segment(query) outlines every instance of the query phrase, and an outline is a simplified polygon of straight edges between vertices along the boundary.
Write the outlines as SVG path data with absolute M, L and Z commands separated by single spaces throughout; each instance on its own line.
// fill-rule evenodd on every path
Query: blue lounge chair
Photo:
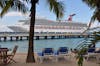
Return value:
M 88 61 L 90 57 L 95 57 L 96 58 L 95 48 L 89 48 L 86 55 L 84 55 L 85 59 L 86 57 Z
M 43 53 L 40 53 L 38 54 L 40 59 L 40 63 L 42 63 L 44 59 L 48 59 L 46 58 L 51 59 L 54 61 L 55 57 L 54 51 L 53 48 L 44 48 L 42 52 Z
M 46 55 L 50 55 L 54 54 L 54 52 L 53 48 L 44 48 L 42 52 L 42 56 Z
M 66 47 L 60 47 L 57 52 L 57 54 L 67 54 L 68 52 L 68 48 Z
M 57 52 L 57 59 L 60 57 L 62 57 L 66 59 L 67 59 L 68 54 L 69 56 L 68 51 L 68 47 L 59 47 L 58 51 Z
M 88 53 L 94 53 L 95 52 L 95 48 L 89 48 L 88 51 Z

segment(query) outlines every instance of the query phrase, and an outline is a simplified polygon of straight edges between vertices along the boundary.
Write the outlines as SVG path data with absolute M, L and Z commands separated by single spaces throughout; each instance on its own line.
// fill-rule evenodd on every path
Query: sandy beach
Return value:
M 67 60 L 63 59 L 58 61 L 58 62 L 45 61 L 42 63 L 37 63 L 39 62 L 33 63 L 28 63 L 24 62 L 26 61 L 26 58 L 27 54 L 25 53 L 17 53 L 14 58 L 14 61 L 15 59 L 17 63 L 11 63 L 7 65 L 6 66 L 79 66 L 77 64 L 77 60 L 74 58 L 68 58 Z M 100 66 L 99 64 L 94 61 L 88 61 L 84 60 L 83 66 Z M 6 65 L 0 65 L 0 66 L 4 66 Z

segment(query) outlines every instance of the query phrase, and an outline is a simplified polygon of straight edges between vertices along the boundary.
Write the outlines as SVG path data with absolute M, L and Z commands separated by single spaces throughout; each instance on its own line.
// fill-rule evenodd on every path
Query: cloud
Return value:
M 20 12 L 9 12 L 6 14 L 4 15 L 8 17 L 9 16 L 29 16 L 29 13 L 24 14 Z
M 30 12 L 29 14 L 29 12 L 25 14 L 24 14 L 20 12 L 7 12 L 9 13 L 5 14 L 6 17 L 10 17 L 17 16 L 23 16 L 21 17 L 25 16 L 23 17 L 29 17 Z M 40 16 L 37 14 L 36 13 L 36 18 L 47 18 L 44 16 Z

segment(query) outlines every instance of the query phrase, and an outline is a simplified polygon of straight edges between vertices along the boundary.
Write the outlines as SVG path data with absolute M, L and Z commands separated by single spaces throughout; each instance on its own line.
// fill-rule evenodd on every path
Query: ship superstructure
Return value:
M 87 28 L 87 24 L 77 22 L 67 21 L 56 21 L 45 19 L 36 19 L 35 24 L 35 32 L 42 33 L 70 33 L 68 34 L 73 33 L 81 33 Z M 29 31 L 30 20 L 19 20 L 19 21 L 16 26 L 17 27 L 19 27 L 25 29 L 24 31 L 27 30 L 25 31 Z M 12 28 L 13 30 L 14 25 Z M 14 28 L 14 30 L 15 30 L 15 29 Z M 21 29 L 21 31 L 22 31 L 22 30 Z

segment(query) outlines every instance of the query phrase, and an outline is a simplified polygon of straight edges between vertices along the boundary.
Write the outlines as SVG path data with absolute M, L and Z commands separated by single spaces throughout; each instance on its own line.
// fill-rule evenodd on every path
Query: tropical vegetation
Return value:
M 33 42 L 34 36 L 34 32 L 35 20 L 36 8 L 36 4 L 40 1 L 38 0 L 0 0 L 0 6 L 2 9 L 0 16 L 2 17 L 4 14 L 11 10 L 15 10 L 16 12 L 16 10 L 24 13 L 27 11 L 27 7 L 24 5 L 27 3 L 30 3 L 31 4 L 30 13 L 31 11 L 30 15 L 31 19 L 30 17 L 30 25 L 29 38 L 29 42 L 28 53 L 26 62 L 35 62 L 34 53 L 34 40 Z M 56 14 L 57 19 L 62 18 L 64 14 L 64 6 L 63 2 L 56 0 L 46 0 L 49 7 L 50 11 L 54 12 L 54 14 Z M 23 3 L 24 1 L 25 3 Z
M 88 30 L 89 30 L 90 27 L 92 23 L 96 21 L 96 19 L 99 23 L 100 21 L 100 0 L 82 0 L 83 2 L 87 4 L 90 8 L 94 10 L 94 12 L 92 16 L 90 21 L 89 26 L 85 32 Z M 85 54 L 87 52 L 88 48 L 84 47 L 78 52 L 78 57 L 77 55 L 78 60 L 78 64 L 79 66 L 83 66 L 83 57 L 84 59 L 83 54 Z M 94 32 L 93 35 L 94 36 L 92 41 L 91 45 L 94 44 L 95 44 L 100 41 L 100 32 Z
M 36 8 L 36 4 L 40 1 L 38 0 L 23 0 L 21 1 L 26 1 L 26 3 L 32 2 L 31 3 L 31 7 L 30 12 L 31 10 L 30 16 L 31 14 L 30 27 L 30 31 L 29 36 L 30 34 L 29 39 L 29 46 L 28 51 L 27 62 L 35 62 L 34 58 L 34 54 L 31 53 L 34 53 L 34 43 L 33 45 L 34 41 L 33 43 L 34 30 L 35 20 Z M 24 3 L 19 0 L 7 0 L 9 1 L 5 0 L 0 0 L 0 7 L 3 9 L 0 16 L 4 15 L 9 9 L 14 8 L 12 9 L 20 11 L 24 13 L 28 10 L 27 9 Z M 92 25 L 90 24 L 96 20 L 99 22 L 100 22 L 100 0 L 82 0 L 83 2 L 87 4 L 90 8 L 94 10 L 93 16 L 91 18 L 89 26 Z M 60 2 L 57 0 L 47 0 L 47 2 L 49 6 L 51 11 L 53 11 L 56 15 L 57 19 L 61 18 L 63 16 L 64 10 L 63 4 L 60 0 Z M 78 60 L 78 65 L 81 66 L 83 65 L 83 58 L 82 54 L 83 54 L 88 50 L 84 48 L 78 52 L 78 56 L 79 62 Z M 94 40 L 92 40 L 93 45 L 94 44 L 100 40 L 100 32 L 96 32 L 92 34 L 94 34 Z
M 99 23 L 100 21 L 100 0 L 82 0 L 85 4 L 89 6 L 93 11 L 94 9 L 94 12 L 92 16 L 90 21 L 90 25 L 88 26 L 91 26 L 91 23 L 97 20 Z

